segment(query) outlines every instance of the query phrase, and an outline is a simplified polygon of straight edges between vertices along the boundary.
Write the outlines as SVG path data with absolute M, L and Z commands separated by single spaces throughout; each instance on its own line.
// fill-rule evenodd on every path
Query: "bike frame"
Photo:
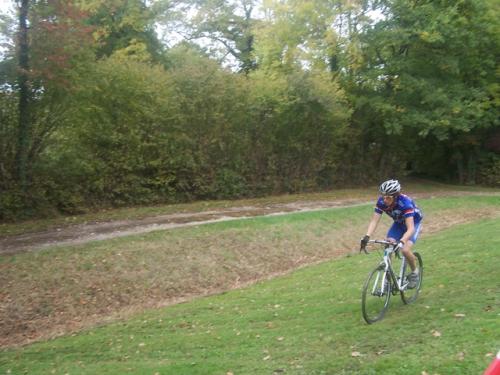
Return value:
M 373 288 L 372 293 L 376 293 L 376 286 L 379 285 L 384 286 L 387 281 L 387 275 L 390 275 L 391 280 L 393 285 L 397 286 L 397 291 L 405 291 L 409 282 L 405 282 L 404 276 L 404 272 L 406 263 L 406 258 L 397 252 L 397 244 L 387 241 L 373 240 L 368 243 L 375 243 L 385 245 L 384 253 L 383 258 L 380 264 L 385 268 L 378 274 Z M 391 256 L 394 252 L 397 256 L 403 258 L 400 267 L 399 273 L 397 276 L 393 270 Z M 382 274 L 381 284 L 379 284 L 379 279 Z

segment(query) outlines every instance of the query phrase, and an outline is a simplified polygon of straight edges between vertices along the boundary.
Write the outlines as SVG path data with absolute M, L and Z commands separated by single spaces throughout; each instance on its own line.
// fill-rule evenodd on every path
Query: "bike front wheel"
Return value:
M 391 294 L 391 284 L 388 272 L 386 272 L 383 265 L 380 265 L 370 273 L 363 287 L 362 296 L 362 311 L 363 317 L 369 325 L 382 319 L 388 307 Z
M 406 287 L 401 292 L 401 296 L 402 300 L 405 304 L 409 304 L 415 301 L 418 296 L 422 286 L 423 277 L 424 273 L 422 257 L 418 252 L 415 252 L 414 255 L 416 259 L 419 270 L 419 279 L 417 284 L 415 288 L 410 289 Z M 411 271 L 407 261 L 404 272 L 404 275 L 408 275 Z

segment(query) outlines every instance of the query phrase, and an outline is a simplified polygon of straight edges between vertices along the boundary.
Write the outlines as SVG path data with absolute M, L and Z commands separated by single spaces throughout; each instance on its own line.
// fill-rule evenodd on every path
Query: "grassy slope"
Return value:
M 229 289 L 260 279 L 294 269 L 302 265 L 332 258 L 355 249 L 372 211 L 371 205 L 367 205 L 274 217 L 256 218 L 146 234 L 70 247 L 52 248 L 40 252 L 0 257 L 0 284 L 5 286 L 0 297 L 0 344 L 4 345 L 51 336 L 55 332 L 67 332 L 104 322 L 118 313 L 127 316 L 143 309 L 168 302 L 173 298 L 185 297 Z M 444 215 L 454 215 L 453 223 L 469 220 L 476 220 L 478 215 L 500 211 L 500 197 L 496 196 L 442 198 L 419 201 L 427 216 L 424 231 L 436 224 L 441 227 L 451 220 Z M 385 226 L 391 221 L 386 217 Z
M 274 373 L 299 374 L 418 374 L 423 372 L 444 374 L 480 374 L 491 360 L 486 354 L 496 352 L 500 347 L 498 335 L 500 287 L 497 274 L 500 243 L 500 221 L 496 219 L 458 227 L 420 239 L 419 249 L 424 256 L 425 268 L 424 291 L 415 305 L 405 307 L 398 298 L 394 298 L 385 320 L 372 326 L 364 324 L 360 315 L 360 289 L 366 275 L 377 261 L 376 255 L 348 257 L 299 270 L 289 275 L 221 295 L 198 299 L 192 302 L 150 312 L 131 320 L 102 327 L 80 334 L 30 346 L 20 350 L 0 353 L 0 372 L 46 374 L 54 373 L 87 374 L 156 374 L 270 374 Z M 235 231 L 242 222 L 231 222 L 206 227 L 203 231 Z M 266 228 L 274 222 L 301 220 L 307 226 L 310 213 L 289 218 L 264 218 Z M 478 203 L 457 199 L 455 203 L 470 205 Z M 260 220 L 255 219 L 253 225 L 260 226 Z M 352 356 L 357 351 L 361 356 Z

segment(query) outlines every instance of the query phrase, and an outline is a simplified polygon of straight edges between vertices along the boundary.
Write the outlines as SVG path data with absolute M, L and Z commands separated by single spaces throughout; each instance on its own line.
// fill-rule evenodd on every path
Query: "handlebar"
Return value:
M 398 242 L 393 242 L 385 240 L 369 240 L 368 243 L 374 243 L 378 244 L 389 245 L 393 246 L 398 244 Z
M 389 246 L 393 246 L 394 249 L 397 246 L 398 242 L 392 242 L 385 240 L 369 240 L 368 243 L 371 244 L 379 244 Z M 365 247 L 362 249 L 366 255 L 368 252 L 365 245 Z

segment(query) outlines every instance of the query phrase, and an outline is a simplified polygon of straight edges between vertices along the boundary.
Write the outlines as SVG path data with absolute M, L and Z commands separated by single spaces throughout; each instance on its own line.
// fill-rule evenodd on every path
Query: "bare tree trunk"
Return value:
M 465 180 L 465 171 L 463 157 L 461 152 L 457 151 L 454 155 L 453 158 L 455 159 L 456 163 L 456 167 L 458 180 L 459 184 L 464 184 Z
M 18 69 L 19 101 L 18 105 L 19 113 L 19 117 L 18 136 L 16 158 L 17 170 L 17 178 L 24 192 L 27 190 L 28 173 L 27 172 L 27 162 L 30 139 L 31 122 L 30 113 L 30 98 L 29 75 L 29 57 L 28 24 L 27 20 L 28 16 L 29 0 L 22 0 L 19 10 L 19 25 L 18 48 L 18 53 L 19 65 Z
M 470 185 L 475 185 L 476 183 L 477 167 L 477 153 L 475 149 L 472 149 L 469 153 L 468 157 L 467 166 L 467 184 Z

